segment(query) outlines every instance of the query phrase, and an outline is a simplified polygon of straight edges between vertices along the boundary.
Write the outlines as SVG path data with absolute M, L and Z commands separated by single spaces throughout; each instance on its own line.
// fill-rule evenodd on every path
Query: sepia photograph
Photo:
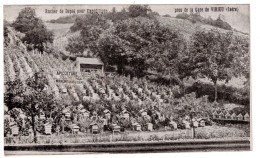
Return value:
M 144 4 L 63 4 L 51 5 L 43 4 L 27 5 L 3 5 L 3 79 L 3 111 L 4 125 L 3 138 L 5 155 L 39 155 L 62 154 L 117 153 L 147 153 L 180 152 L 230 151 L 252 151 L 252 134 L 250 54 L 250 4 Z

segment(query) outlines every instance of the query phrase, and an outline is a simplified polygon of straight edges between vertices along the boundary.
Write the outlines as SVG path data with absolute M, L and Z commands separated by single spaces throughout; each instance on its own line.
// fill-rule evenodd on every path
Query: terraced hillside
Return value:
M 57 117 L 46 113 L 39 115 L 39 122 L 42 121 L 38 128 L 43 129 L 47 123 L 52 131 L 48 133 L 63 131 L 72 132 L 76 127 L 80 132 L 85 133 L 89 130 L 93 133 L 97 133 L 103 130 L 116 131 L 126 130 L 135 131 L 170 130 L 180 128 L 190 128 L 194 126 L 198 127 L 199 125 L 194 125 L 195 122 L 201 121 L 205 123 L 200 125 L 201 127 L 213 125 L 211 119 L 213 112 L 217 111 L 222 113 L 222 109 L 217 108 L 214 103 L 210 103 L 206 96 L 197 99 L 195 93 L 188 94 L 181 96 L 180 87 L 172 85 L 167 86 L 155 83 L 143 78 L 132 78 L 115 74 L 93 74 L 79 72 L 76 68 L 76 62 L 68 59 L 64 60 L 52 54 L 38 52 L 37 50 L 27 51 L 26 47 L 20 39 L 23 35 L 16 32 L 10 27 L 8 27 L 10 41 L 9 45 L 4 48 L 4 66 L 5 82 L 20 79 L 24 85 L 28 77 L 32 77 L 36 72 L 43 71 L 48 81 L 45 90 L 55 95 L 57 107 L 63 107 Z M 70 24 L 47 24 L 48 29 L 55 31 L 54 44 L 55 49 L 63 52 L 68 42 L 68 38 L 74 36 L 78 36 L 80 32 L 72 33 L 69 30 Z M 197 24 L 192 24 L 188 21 L 181 20 L 173 18 L 157 18 L 161 23 L 173 29 L 179 30 L 187 38 L 198 29 L 210 29 L 210 27 Z M 235 129 L 229 131 L 225 131 L 221 128 L 224 134 L 233 137 L 241 137 L 248 136 L 248 132 L 240 130 L 236 133 Z M 24 118 L 28 118 L 28 116 L 23 117 L 23 112 L 17 118 L 22 119 L 22 122 L 26 122 Z M 66 73 L 73 72 L 75 75 L 60 75 L 59 72 Z M 68 123 L 60 124 L 64 116 Z M 49 134 L 44 130 L 37 130 L 41 134 Z M 23 131 L 26 128 L 19 124 L 19 130 Z M 12 127 L 6 126 L 6 131 L 10 131 Z M 56 129 L 56 127 L 60 125 L 64 130 Z M 224 111 L 225 116 L 230 111 Z M 238 116 L 245 116 L 245 112 Z M 10 116 L 7 109 L 6 115 Z M 54 120 L 49 121 L 50 117 Z M 205 135 L 200 137 L 206 137 Z

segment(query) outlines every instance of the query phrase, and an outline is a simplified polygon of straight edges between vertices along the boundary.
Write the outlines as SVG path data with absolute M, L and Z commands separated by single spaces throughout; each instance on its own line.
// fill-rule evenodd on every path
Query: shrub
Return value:
M 222 85 L 218 85 L 217 90 L 218 88 L 218 101 L 221 100 L 227 101 L 231 103 L 234 103 L 249 106 L 250 104 L 250 96 L 246 89 L 240 89 L 229 86 Z M 187 93 L 196 92 L 196 97 L 201 97 L 205 95 L 208 95 L 209 97 L 209 101 L 214 101 L 214 85 L 205 83 L 197 82 L 194 83 L 194 84 L 186 89 Z

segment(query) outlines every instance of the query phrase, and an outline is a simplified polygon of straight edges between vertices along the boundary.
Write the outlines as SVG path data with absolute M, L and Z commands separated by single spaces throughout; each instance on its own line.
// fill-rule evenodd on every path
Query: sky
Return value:
M 193 8 L 194 10 L 197 8 L 204 8 L 203 12 L 200 12 L 200 16 L 201 15 L 207 18 L 207 17 L 211 16 L 214 20 L 215 19 L 221 14 L 221 15 L 224 19 L 226 21 L 234 28 L 240 31 L 247 33 L 249 33 L 250 29 L 250 12 L 249 5 L 149 5 L 152 10 L 157 12 L 161 15 L 169 14 L 170 15 L 174 17 L 181 12 L 175 12 L 176 8 L 181 8 L 183 12 L 185 7 L 186 8 Z M 63 16 L 69 15 L 69 13 L 65 13 L 65 10 L 66 9 L 70 10 L 71 9 L 106 9 L 110 12 L 114 6 L 118 12 L 119 11 L 123 8 L 127 8 L 129 6 L 127 5 L 31 5 L 30 7 L 34 8 L 36 12 L 37 16 L 46 21 L 49 20 L 53 19 L 57 19 L 58 17 Z M 5 5 L 4 8 L 4 19 L 8 21 L 14 21 L 18 15 L 19 12 L 26 6 L 20 5 Z M 206 7 L 210 8 L 213 7 L 233 7 L 238 9 L 238 11 L 236 12 L 229 12 L 225 10 L 224 12 L 216 12 L 208 11 L 210 12 L 205 12 Z M 58 9 L 58 13 L 50 14 L 52 13 L 45 13 L 46 9 L 50 10 L 54 9 L 54 10 Z M 59 13 L 60 9 L 64 10 L 64 12 L 63 13 Z

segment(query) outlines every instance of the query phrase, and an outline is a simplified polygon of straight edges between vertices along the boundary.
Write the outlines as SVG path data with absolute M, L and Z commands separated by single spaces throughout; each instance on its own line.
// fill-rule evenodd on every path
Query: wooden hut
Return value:
M 241 114 L 237 115 L 237 120 L 243 120 L 243 115 L 240 113 Z
M 244 116 L 244 121 L 250 121 L 250 117 L 248 113 L 247 112 Z

